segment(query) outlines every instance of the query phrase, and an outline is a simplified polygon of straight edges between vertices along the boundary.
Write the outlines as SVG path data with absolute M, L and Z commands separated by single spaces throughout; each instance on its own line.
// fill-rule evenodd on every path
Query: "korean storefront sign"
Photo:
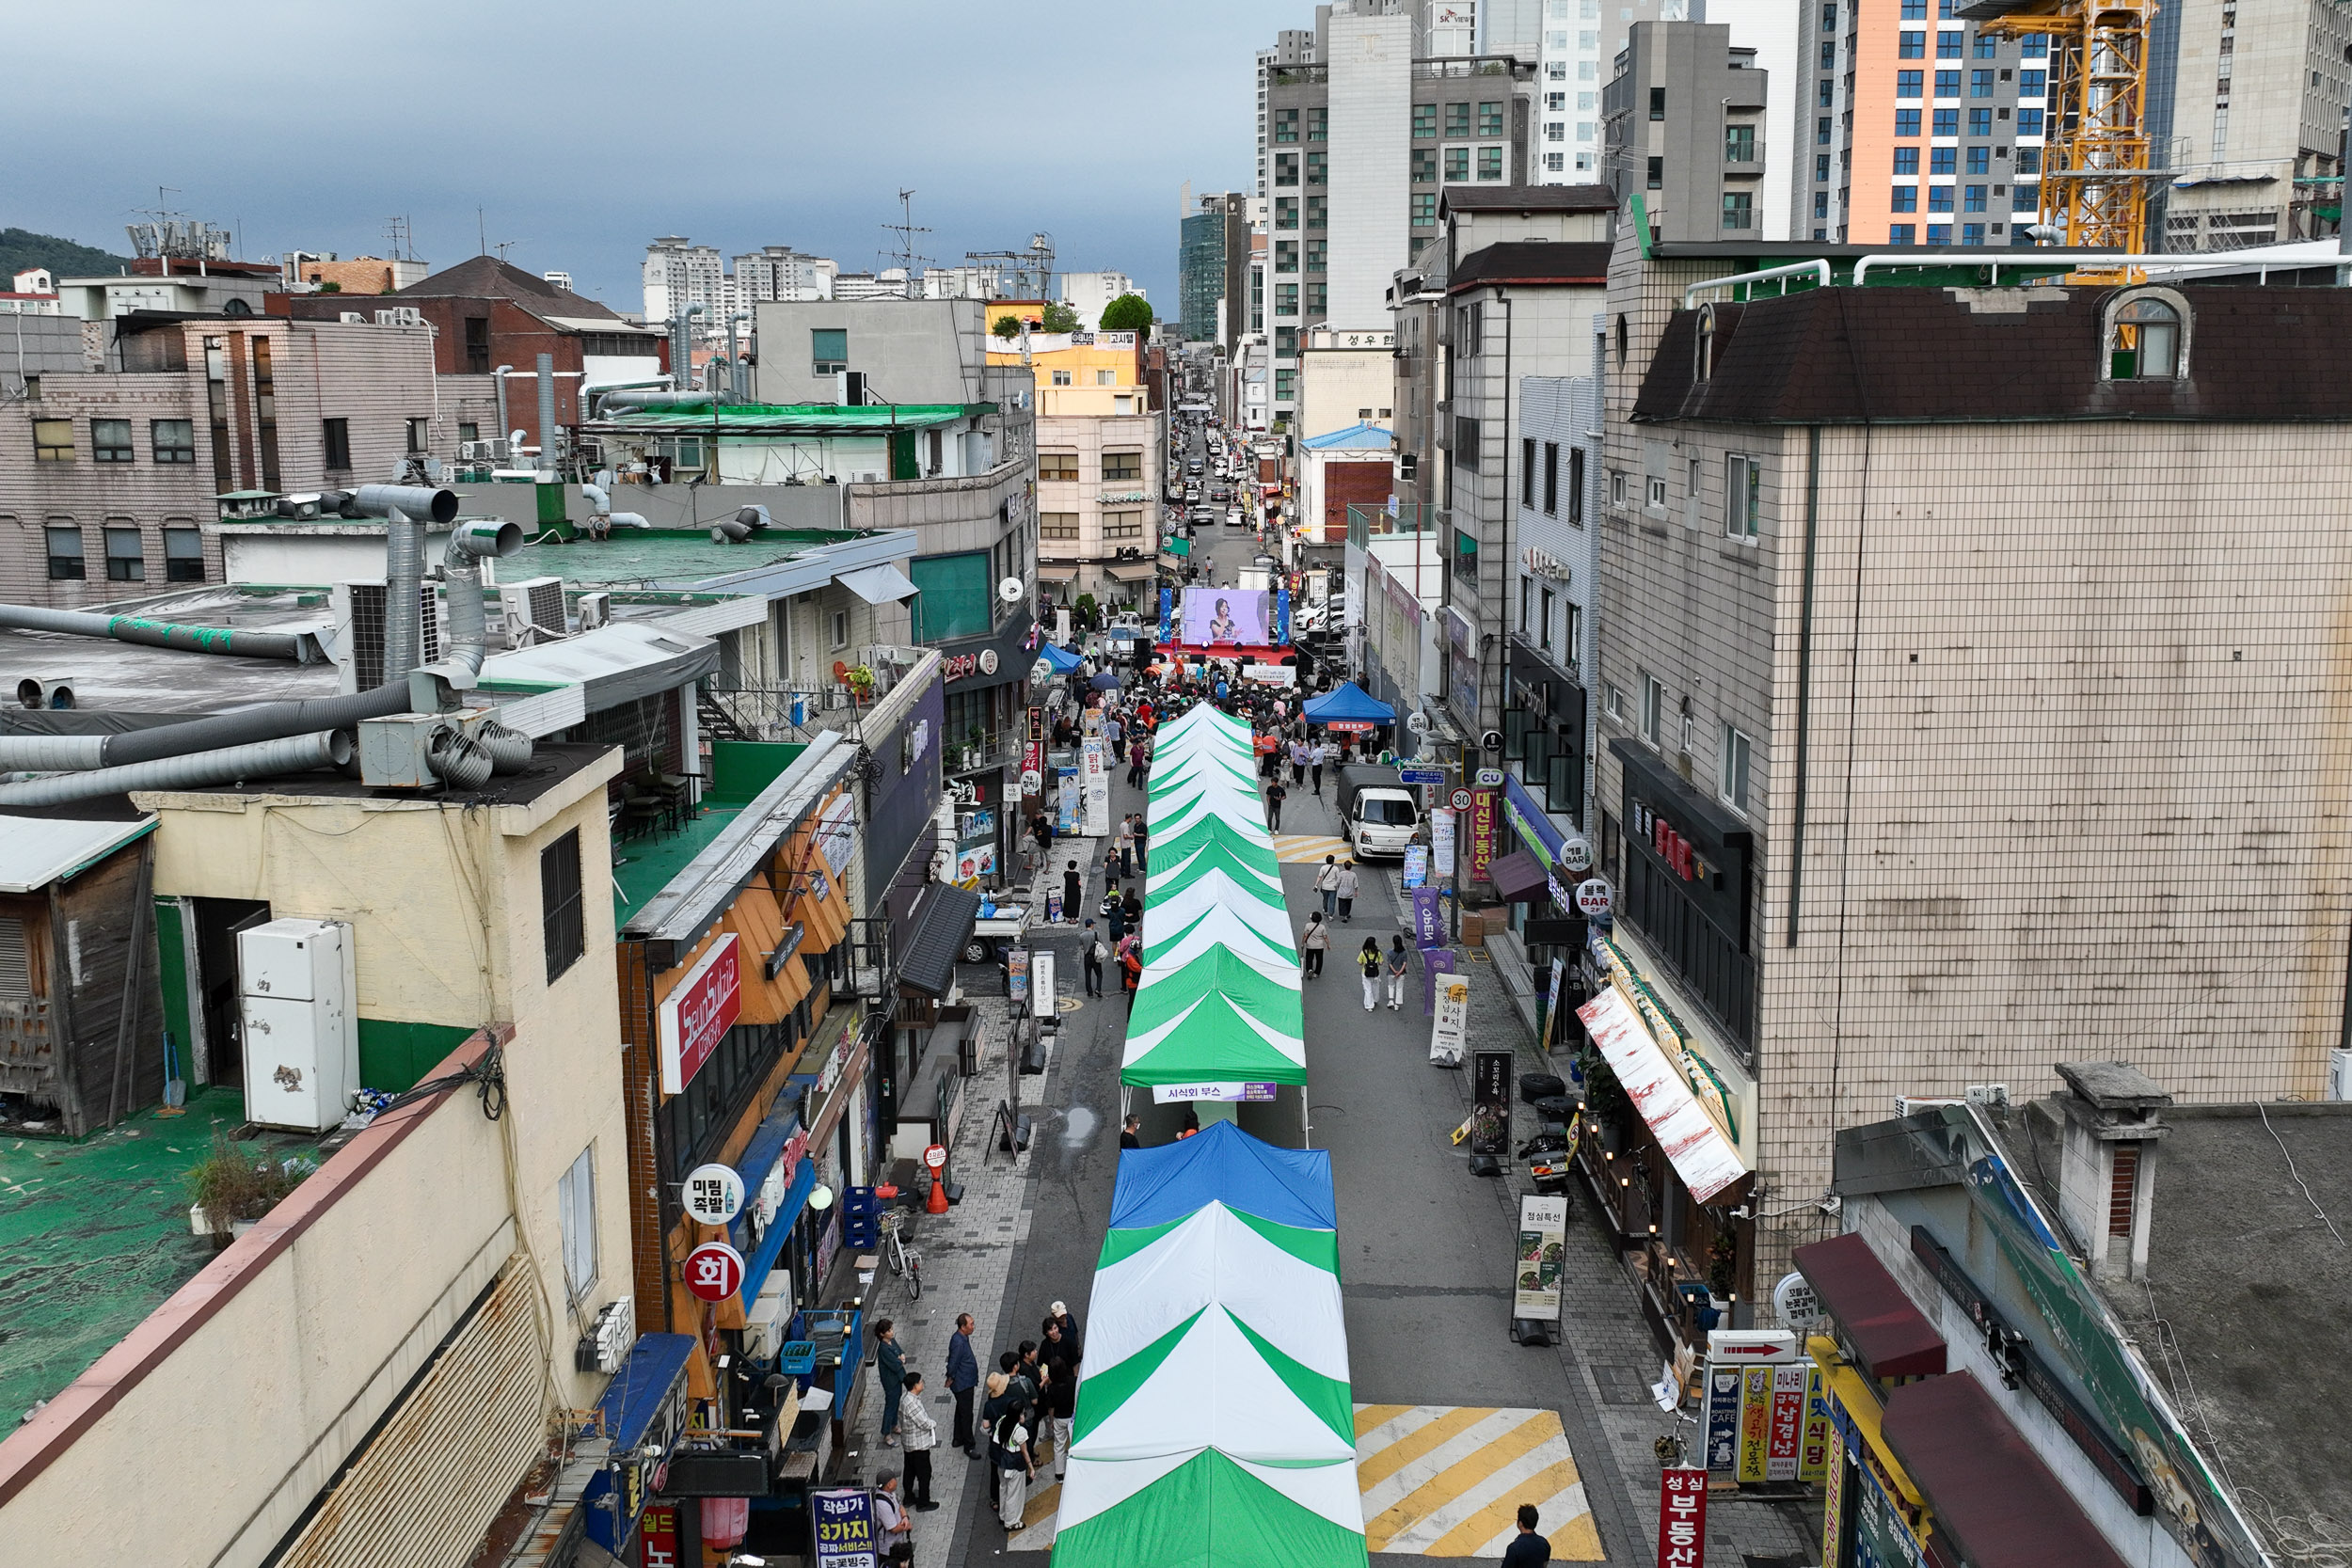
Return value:
M 1695 1467 L 1678 1466 L 1661 1471 L 1658 1541 L 1658 1568 L 1701 1568 L 1704 1560 L 1707 1504 L 1707 1471 Z
M 862 1487 L 811 1491 L 809 1498 L 816 1568 L 878 1568 L 877 1542 L 871 1493 Z
M 660 1087 L 665 1094 L 679 1094 L 741 1015 L 739 943 L 733 932 L 720 938 L 668 993 L 658 1008 Z
M 1565 1236 L 1567 1210 L 1567 1197 L 1527 1195 L 1520 1198 L 1518 1244 L 1515 1252 L 1513 1314 L 1515 1319 L 1546 1322 L 1559 1322 L 1562 1308 L 1561 1278 L 1564 1271 Z
M 1109 770 L 1106 742 L 1098 736 L 1087 737 L 1082 746 L 1083 791 L 1080 832 L 1086 836 L 1105 837 L 1109 832 Z
M 1635 971 L 1615 941 L 1597 928 L 1587 934 L 1587 946 L 1597 971 L 1621 993 L 1663 1053 L 1677 1069 L 1694 1099 L 1736 1146 L 1739 1136 L 1738 1116 L 1727 1088 L 1712 1066 L 1690 1048 L 1683 1026 L 1669 1013 L 1647 982 Z
M 1510 1146 L 1510 1120 L 1513 1054 L 1510 1051 L 1479 1050 L 1472 1054 L 1473 1103 L 1470 1147 L 1471 1154 L 1499 1155 L 1507 1152 Z
M 1459 1065 L 1465 1051 L 1469 992 L 1467 980 L 1450 976 L 1438 986 L 1437 1007 L 1430 1044 L 1430 1060 L 1433 1064 L 1451 1067 Z
M 1479 788 L 1472 791 L 1472 802 L 1469 815 L 1469 836 L 1464 849 L 1468 864 L 1466 880 L 1473 882 L 1487 880 L 1489 867 L 1495 856 L 1495 838 L 1498 820 L 1499 792 L 1492 788 Z

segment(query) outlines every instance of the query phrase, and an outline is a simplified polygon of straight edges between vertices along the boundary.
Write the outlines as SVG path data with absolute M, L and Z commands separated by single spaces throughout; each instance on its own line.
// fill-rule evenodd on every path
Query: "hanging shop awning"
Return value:
M 1155 1227 L 1177 1220 L 1212 1202 L 1220 1202 L 1238 1212 L 1285 1226 L 1335 1230 L 1337 1221 L 1328 1151 L 1281 1149 L 1249 1135 L 1231 1121 L 1213 1122 L 1197 1136 L 1156 1148 L 1130 1151 L 1120 1158 L 1109 1224 L 1113 1230 Z
M 1107 574 L 1115 579 L 1124 582 L 1137 582 L 1151 580 L 1156 577 L 1158 569 L 1155 563 L 1151 562 L 1120 562 L 1112 563 L 1106 567 Z
M 938 884 L 918 918 L 899 970 L 899 984 L 935 998 L 944 998 L 954 984 L 954 964 L 973 932 L 979 906 L 978 892 L 950 884 Z
M 1623 1088 L 1697 1202 L 1706 1203 L 1749 1173 L 1728 1134 L 1702 1106 L 1677 1066 L 1670 1062 L 1625 996 L 1612 985 L 1577 1011 Z
M 1880 1380 L 1943 1373 L 1947 1367 L 1947 1343 L 1880 1261 L 1862 1235 L 1851 1233 L 1795 1248 L 1794 1264 L 1814 1290 L 1821 1306 L 1837 1323 L 1868 1374 Z
M 917 591 L 912 581 L 894 565 L 882 563 L 840 574 L 834 580 L 869 604 L 897 603 L 914 595 Z
M 1489 863 L 1488 875 L 1500 897 L 1506 902 L 1532 902 L 1548 896 L 1549 879 L 1546 870 L 1530 853 L 1523 850 L 1507 854 Z
M 1971 1372 L 1960 1371 L 1899 1386 L 1885 1403 L 1883 1437 L 1931 1508 L 1937 1532 L 1947 1535 L 1972 1568 L 2123 1568 L 2123 1560 Z
M 1041 581 L 1067 582 L 1073 580 L 1077 573 L 1077 566 L 1073 563 L 1060 563 L 1041 562 L 1037 568 L 1037 575 Z

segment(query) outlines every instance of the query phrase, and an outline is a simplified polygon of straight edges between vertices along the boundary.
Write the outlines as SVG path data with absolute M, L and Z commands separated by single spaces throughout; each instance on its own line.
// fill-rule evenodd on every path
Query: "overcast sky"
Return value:
M 1052 234 L 1060 269 L 1128 271 L 1172 315 L 1180 191 L 1238 188 L 1250 173 L 1252 51 L 1279 25 L 1312 25 L 1311 6 L 1206 0 L 1147 6 L 1125 0 L 706 1 L 691 5 L 422 0 L 390 8 L 237 0 L 207 7 L 118 0 L 100 23 L 76 5 L 15 8 L 8 23 L 12 87 L 0 100 L 0 140 L 18 150 L 0 187 L 0 221 L 125 253 L 122 226 L 157 203 L 236 229 L 248 260 L 296 248 L 380 255 L 387 216 L 411 219 L 417 256 L 442 266 L 480 250 L 477 204 L 488 240 L 526 271 L 570 270 L 581 290 L 622 310 L 641 308 L 640 264 L 649 238 L 678 232 L 731 254 L 779 242 L 870 270 L 899 216 L 896 191 L 912 186 L 919 252 L 944 263 Z

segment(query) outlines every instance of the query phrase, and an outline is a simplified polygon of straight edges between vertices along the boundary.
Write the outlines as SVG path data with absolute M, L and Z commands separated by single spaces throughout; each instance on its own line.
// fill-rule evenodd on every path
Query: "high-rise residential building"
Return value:
M 705 316 L 723 323 L 729 304 L 726 290 L 727 276 L 723 260 L 716 246 L 691 244 L 688 237 L 673 235 L 657 238 L 648 246 L 642 273 L 645 319 L 655 322 L 666 321 L 689 305 L 703 305 Z
M 1873 245 L 2026 245 L 2038 217 L 2052 59 L 2046 34 L 2012 38 L 1985 33 L 1960 17 L 1963 0 L 1805 0 L 1798 114 L 1804 160 L 1793 194 L 1792 236 Z
M 1464 54 L 1422 55 L 1416 49 L 1475 47 L 1474 8 L 1425 0 L 1343 0 L 1318 11 L 1315 30 L 1279 34 L 1275 47 L 1260 52 L 1261 123 L 1259 185 L 1269 198 L 1268 250 L 1251 286 L 1253 304 L 1262 296 L 1272 350 L 1271 417 L 1281 420 L 1295 409 L 1300 334 L 1317 324 L 1375 329 L 1386 326 L 1391 278 L 1438 231 L 1439 194 L 1453 186 L 1509 187 L 1529 182 L 1531 108 L 1537 67 L 1533 59 Z
M 1767 165 L 1788 154 L 1771 146 L 1765 117 L 1772 87 L 1767 71 L 1755 68 L 1753 52 L 1735 46 L 1727 25 L 1692 23 L 1636 23 L 1616 60 L 1617 73 L 1604 92 L 1607 180 L 1623 209 L 1638 194 L 1652 238 L 1677 242 L 1786 238 L 1784 213 L 1778 233 L 1768 233 L 1772 216 L 1765 196 Z
M 2346 96 L 2352 58 L 2352 9 L 2337 0 L 2303 0 L 2241 7 L 2236 0 L 2176 0 L 2177 38 L 2172 77 L 2162 250 L 2210 251 L 2321 237 L 2339 227 L 2322 209 L 2340 210 Z
M 1184 216 L 1180 221 L 1179 305 L 1182 335 L 1190 342 L 1218 342 L 1230 350 L 1246 325 L 1244 308 L 1248 283 L 1248 198 L 1240 192 L 1205 194 L 1198 198 L 1198 210 Z
M 759 303 L 819 300 L 832 297 L 833 280 L 839 271 L 836 261 L 800 252 L 788 245 L 767 245 L 758 251 L 733 257 L 733 279 L 736 291 L 735 309 L 748 309 Z

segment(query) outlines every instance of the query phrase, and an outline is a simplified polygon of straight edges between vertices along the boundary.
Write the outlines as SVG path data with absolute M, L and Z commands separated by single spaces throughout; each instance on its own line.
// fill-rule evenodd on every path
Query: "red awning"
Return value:
M 1875 1256 L 1864 1237 L 1851 1233 L 1796 1248 L 1793 1259 L 1829 1315 L 1836 1319 L 1867 1375 L 1882 1379 L 1943 1373 L 1947 1365 L 1945 1341 Z
M 1882 1434 L 1934 1515 L 1935 1529 L 1947 1534 L 1972 1568 L 2123 1568 L 2123 1561 L 1972 1373 L 1962 1371 L 1897 1387 L 1884 1408 Z
M 1524 851 L 1516 851 L 1492 861 L 1488 867 L 1488 877 L 1501 898 L 1507 902 L 1531 902 L 1548 895 L 1548 874 L 1532 855 Z

